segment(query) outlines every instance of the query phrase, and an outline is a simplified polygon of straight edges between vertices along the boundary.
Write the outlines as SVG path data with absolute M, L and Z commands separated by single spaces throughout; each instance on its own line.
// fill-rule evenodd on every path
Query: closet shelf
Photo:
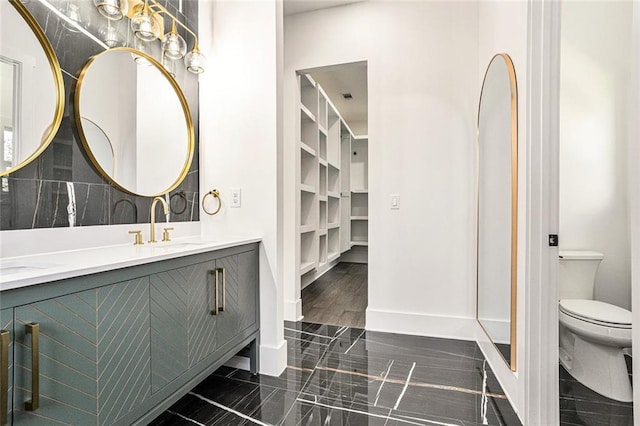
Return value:
M 300 141 L 300 148 L 308 154 L 314 157 L 316 156 L 316 151 L 306 144 L 304 142 Z
M 319 161 L 319 165 L 325 167 L 327 167 L 327 160 L 326 160 L 322 158 L 320 158 Z
M 312 224 L 308 224 L 310 225 L 301 225 L 300 228 L 300 233 L 302 234 L 311 232 L 315 231 L 315 226 Z
M 338 192 L 333 192 L 329 191 L 328 194 L 329 197 L 339 199 L 340 197 L 340 193 Z
M 358 220 L 363 221 L 368 220 L 368 216 L 351 216 L 351 220 Z
M 329 223 L 328 225 L 328 229 L 333 229 L 338 228 L 340 227 L 340 223 L 338 222 L 334 223 Z
M 316 190 L 314 186 L 306 184 L 302 184 L 301 182 L 300 187 L 300 189 L 301 191 L 313 194 L 317 193 L 316 192 Z
M 302 119 L 306 119 L 311 121 L 312 122 L 316 123 L 316 118 L 314 114 L 303 104 L 300 104 L 300 109 L 302 113 Z
M 368 241 L 351 241 L 351 246 L 368 246 Z
M 305 262 L 301 263 L 300 268 L 300 275 L 303 275 L 315 269 L 315 262 L 311 261 L 307 262 Z
M 351 193 L 358 194 L 368 194 L 368 190 L 366 189 L 351 189 Z

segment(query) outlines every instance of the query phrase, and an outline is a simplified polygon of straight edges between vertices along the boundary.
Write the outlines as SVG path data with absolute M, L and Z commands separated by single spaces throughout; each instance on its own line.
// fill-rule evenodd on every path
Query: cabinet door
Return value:
M 256 303 L 258 287 L 258 266 L 257 251 L 252 251 L 221 258 L 216 261 L 216 267 L 219 275 L 224 271 L 221 290 L 222 298 L 220 305 L 225 308 L 218 314 L 217 335 L 217 349 L 232 341 L 239 332 L 254 324 L 257 320 L 257 314 Z
M 216 347 L 216 328 L 218 317 L 212 313 L 215 309 L 216 292 L 215 291 L 215 261 L 210 261 L 188 267 L 193 269 L 193 276 L 189 284 L 187 304 L 188 308 L 188 353 L 189 367 L 193 366 L 214 351 Z
M 12 413 L 13 387 L 13 340 L 14 336 L 13 323 L 13 309 L 0 310 L 0 328 L 3 334 L 2 339 L 2 345 L 5 346 L 0 354 L 0 365 L 2 369 L 0 372 L 0 386 L 5 386 L 4 380 L 6 380 L 6 388 L 0 391 L 6 392 L 6 401 L 1 401 L 4 405 L 2 414 L 6 416 L 7 424 L 11 424 Z M 6 361 L 3 357 L 6 348 Z M 0 418 L 0 423 L 4 420 Z
M 149 313 L 148 277 L 94 289 L 15 308 L 14 424 L 74 424 L 79 425 L 112 424 L 121 416 L 142 403 L 150 394 Z M 34 396 L 34 383 L 31 376 L 35 366 L 32 358 L 33 344 L 37 341 L 39 348 L 36 352 L 39 372 L 36 377 L 39 383 L 39 406 L 32 411 L 25 410 L 25 402 Z M 25 329 L 29 323 L 36 323 L 40 332 L 28 334 Z
M 151 349 L 152 393 L 156 392 L 185 372 L 189 366 L 189 341 L 188 337 L 189 325 L 189 301 L 190 287 L 199 281 L 206 279 L 206 264 L 198 265 L 180 268 L 152 275 L 150 279 Z

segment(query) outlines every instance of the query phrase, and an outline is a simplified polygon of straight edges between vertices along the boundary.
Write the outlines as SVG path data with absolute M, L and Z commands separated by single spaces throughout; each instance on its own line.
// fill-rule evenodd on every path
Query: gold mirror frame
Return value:
M 113 185 L 120 190 L 126 193 L 138 196 L 149 197 L 161 196 L 177 188 L 187 175 L 191 166 L 194 154 L 195 140 L 195 134 L 193 122 L 187 100 L 179 85 L 173 76 L 154 58 L 148 54 L 132 48 L 126 47 L 116 47 L 101 52 L 91 57 L 84 66 L 80 73 L 75 87 L 74 100 L 74 116 L 79 136 L 86 153 L 93 165 L 99 172 L 104 177 Z M 186 123 L 188 138 L 187 145 L 187 158 L 175 182 L 166 189 L 154 194 L 143 194 L 137 193 L 123 186 L 104 170 L 99 163 L 92 152 L 83 130 L 80 103 L 80 97 L 83 81 L 85 76 L 93 62 L 102 55 L 108 54 L 114 51 L 123 51 L 143 58 L 150 62 L 168 80 L 178 97 L 183 110 Z
M 510 280 L 510 361 L 506 359 L 479 318 L 479 262 L 477 262 L 476 287 L 476 319 L 497 350 L 509 366 L 511 371 L 516 371 L 517 361 L 517 259 L 518 203 L 518 103 L 517 82 L 514 65 L 509 55 L 505 53 L 498 53 L 492 57 L 484 76 L 478 108 L 476 145 L 478 154 L 477 161 L 477 217 L 477 250 L 480 250 L 480 184 L 479 180 L 480 172 L 480 117 L 482 102 L 482 95 L 485 88 L 486 79 L 492 64 L 497 60 L 503 60 L 508 72 L 511 96 L 510 98 L 511 116 L 511 237 Z
M 60 64 L 50 43 L 41 27 L 20 0 L 9 0 L 9 2 L 23 18 L 34 34 L 39 42 L 46 56 L 50 66 L 55 86 L 56 100 L 56 105 L 52 122 L 46 129 L 40 144 L 36 150 L 24 160 L 8 170 L 0 170 L 0 177 L 16 172 L 30 163 L 34 160 L 50 145 L 56 134 L 62 121 L 64 110 L 64 84 Z

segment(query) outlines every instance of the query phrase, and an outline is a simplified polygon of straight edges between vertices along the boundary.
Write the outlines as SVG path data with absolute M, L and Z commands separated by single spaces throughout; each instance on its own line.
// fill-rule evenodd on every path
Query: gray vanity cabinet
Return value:
M 224 351 L 227 345 L 232 343 L 243 331 L 257 324 L 257 251 L 253 250 L 245 252 L 197 263 L 152 275 L 150 281 L 152 392 L 156 392 L 217 351 Z
M 6 389 L 6 394 L 2 395 L 0 403 L 4 405 L 2 412 L 2 416 L 7 418 L 0 418 L 0 425 L 5 424 L 12 418 L 13 398 L 13 374 L 10 373 L 13 371 L 13 349 L 14 345 L 13 338 L 14 334 L 13 319 L 13 309 L 0 310 L 0 329 L 2 333 L 0 337 L 2 340 L 2 353 L 0 353 L 0 364 L 2 364 L 0 372 L 0 378 L 1 386 Z
M 0 297 L 0 326 L 6 339 L 1 356 L 2 397 L 7 396 L 7 425 L 39 425 L 70 424 L 82 426 L 146 424 L 246 346 L 251 345 L 252 369 L 257 367 L 257 341 L 259 330 L 258 299 L 258 244 L 246 244 L 227 248 L 6 291 Z M 27 408 L 34 395 L 38 396 L 37 407 Z
M 14 311 L 15 350 L 13 424 L 17 425 L 65 423 L 78 425 L 113 424 L 123 415 L 142 403 L 150 396 L 150 358 L 148 277 L 141 278 L 17 307 Z M 33 411 L 26 410 L 25 402 L 33 399 L 34 389 L 32 374 L 34 370 L 39 371 L 39 406 Z M 32 356 L 34 342 L 37 342 L 38 363 L 35 367 Z M 37 324 L 37 331 L 28 332 L 31 324 Z

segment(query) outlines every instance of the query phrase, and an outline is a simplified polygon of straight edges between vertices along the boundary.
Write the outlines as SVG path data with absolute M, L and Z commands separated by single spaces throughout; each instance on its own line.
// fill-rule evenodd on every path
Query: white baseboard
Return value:
M 287 340 L 283 340 L 277 347 L 265 345 L 260 345 L 260 358 L 259 373 L 272 376 L 279 376 L 285 369 L 287 365 Z
M 402 312 L 386 311 L 367 309 L 366 314 L 366 330 L 425 336 L 446 338 L 476 341 L 476 322 L 474 318 L 430 315 Z
M 293 301 L 285 300 L 284 303 L 284 319 L 288 321 L 298 321 L 302 320 L 302 302 L 301 298 L 296 299 L 298 300 Z

